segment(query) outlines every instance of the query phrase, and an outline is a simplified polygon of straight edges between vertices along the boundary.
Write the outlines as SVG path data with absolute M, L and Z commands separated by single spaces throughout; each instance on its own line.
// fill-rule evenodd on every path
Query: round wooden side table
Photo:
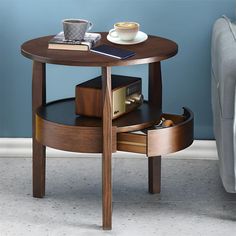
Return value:
M 148 160 L 148 171 L 149 193 L 159 193 L 161 185 L 161 155 L 183 149 L 191 145 L 193 138 L 193 113 L 185 107 L 183 115 L 162 114 L 162 94 L 161 61 L 167 59 L 176 55 L 178 48 L 177 44 L 170 40 L 163 38 L 149 35 L 147 40 L 142 43 L 134 45 L 115 45 L 106 40 L 107 32 L 101 32 L 102 38 L 98 44 L 106 44 L 121 48 L 127 49 L 135 52 L 135 56 L 124 60 L 121 60 L 101 55 L 88 51 L 88 52 L 65 50 L 48 50 L 48 41 L 54 36 L 46 36 L 27 41 L 21 46 L 21 53 L 26 57 L 33 61 L 32 90 L 33 167 L 33 197 L 42 198 L 45 194 L 45 147 L 47 146 L 68 151 L 102 153 L 102 182 L 103 214 L 103 229 L 111 229 L 112 225 L 112 181 L 111 177 L 112 165 L 112 153 L 118 150 L 147 154 Z M 75 103 L 75 99 L 71 98 L 59 100 L 48 103 L 46 101 L 46 63 L 73 66 L 101 67 L 103 102 L 103 119 L 87 118 L 76 115 L 74 111 Z M 111 67 L 116 66 L 120 66 L 137 65 L 138 64 L 148 64 L 149 75 L 148 80 L 148 100 L 139 108 L 112 121 L 111 71 Z M 160 129 L 154 129 L 153 126 L 160 121 L 161 117 L 174 121 L 174 126 Z M 137 134 L 131 132 L 146 129 L 145 134 Z

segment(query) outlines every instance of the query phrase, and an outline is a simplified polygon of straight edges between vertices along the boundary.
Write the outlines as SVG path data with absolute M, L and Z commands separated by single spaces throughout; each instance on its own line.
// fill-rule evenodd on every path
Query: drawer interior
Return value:
M 148 129 L 136 132 L 124 133 L 117 133 L 117 150 L 131 152 L 142 153 L 148 156 L 158 156 L 166 154 L 175 152 L 183 149 L 191 145 L 193 141 L 193 114 L 189 108 L 183 108 L 183 115 L 167 114 L 162 114 L 160 119 L 157 121 L 157 125 L 148 128 Z M 173 125 L 169 127 L 164 127 L 160 126 L 160 120 L 171 120 L 173 123 Z

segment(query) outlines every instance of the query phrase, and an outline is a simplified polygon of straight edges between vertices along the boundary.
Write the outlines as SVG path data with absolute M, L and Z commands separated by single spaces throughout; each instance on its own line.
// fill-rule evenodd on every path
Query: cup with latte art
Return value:
M 119 22 L 114 24 L 114 29 L 113 29 L 109 31 L 109 35 L 114 38 L 119 38 L 121 40 L 125 41 L 129 41 L 134 40 L 139 30 L 140 25 L 136 22 Z

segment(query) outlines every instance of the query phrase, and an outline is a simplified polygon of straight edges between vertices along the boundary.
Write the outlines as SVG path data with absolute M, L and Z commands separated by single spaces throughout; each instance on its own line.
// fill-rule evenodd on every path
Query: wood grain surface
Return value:
M 155 62 L 149 64 L 149 68 L 148 87 L 148 100 L 149 104 L 155 107 L 159 110 L 162 111 L 162 81 L 161 66 L 161 62 Z M 152 156 L 152 157 L 148 159 L 148 187 L 149 193 L 160 193 L 161 187 L 161 156 Z
M 175 125 L 171 127 L 155 129 L 150 128 L 146 132 L 146 134 L 138 134 L 130 132 L 131 133 L 119 133 L 117 136 L 117 150 L 124 151 L 141 153 L 145 154 L 149 157 L 159 156 L 162 155 L 178 151 L 183 149 L 189 146 L 193 141 L 193 118 L 194 120 L 193 114 L 190 109 L 184 108 L 184 114 L 179 116 L 175 115 L 167 114 L 168 115 L 163 114 L 162 117 L 171 118 Z
M 93 127 L 69 126 L 48 121 L 43 119 L 38 115 L 36 115 L 36 140 L 44 145 L 61 150 L 74 152 L 89 153 L 103 153 L 103 146 L 102 137 L 103 139 L 102 131 L 102 127 Z M 116 127 L 112 127 L 112 152 L 116 152 Z
M 136 55 L 127 59 L 123 60 L 116 59 L 111 57 L 105 56 L 91 52 L 87 52 L 68 50 L 58 50 L 48 49 L 48 42 L 54 35 L 42 37 L 30 40 L 24 43 L 21 47 L 21 53 L 26 57 L 33 60 L 45 63 L 78 66 L 123 66 L 130 65 L 151 63 L 160 61 L 174 56 L 178 52 L 178 47 L 176 43 L 168 39 L 160 37 L 149 35 L 147 40 L 142 43 L 134 45 L 121 45 L 113 44 L 106 39 L 107 35 L 106 31 L 101 33 L 102 38 L 99 44 L 105 44 L 120 48 L 127 49 L 135 52 Z
M 68 99 L 63 99 L 48 103 L 44 106 L 38 107 L 37 114 L 43 119 L 55 123 L 67 126 L 71 126 L 76 127 L 76 126 L 85 127 L 102 127 L 102 119 L 98 118 L 83 116 L 76 115 L 75 110 L 75 98 L 70 98 Z M 161 115 L 160 110 L 155 107 L 148 104 L 148 102 L 144 102 L 139 108 L 116 119 L 111 122 L 113 126 L 117 127 L 117 132 L 126 132 L 138 130 L 147 128 L 154 124 L 159 120 Z
M 32 164 L 33 186 L 33 196 L 38 198 L 42 198 L 45 194 L 45 167 L 46 165 L 45 146 L 41 143 L 36 140 L 36 126 L 35 119 L 36 111 L 39 106 L 45 105 L 46 101 L 46 77 L 45 64 L 43 63 L 38 62 L 34 61 L 33 64 L 32 87 L 32 123 L 33 153 Z
M 102 175 L 103 229 L 112 229 L 112 154 L 116 149 L 120 150 L 144 153 L 149 157 L 148 166 L 149 172 L 148 176 L 149 184 L 149 193 L 155 193 L 160 192 L 161 184 L 161 154 L 172 152 L 182 149 L 190 145 L 193 140 L 193 114 L 186 108 L 182 116 L 167 114 L 166 118 L 174 120 L 174 126 L 157 130 L 147 130 L 144 135 L 129 133 L 127 132 L 145 129 L 159 122 L 162 111 L 162 87 L 161 66 L 160 61 L 167 59 L 176 55 L 178 48 L 177 44 L 171 40 L 156 36 L 149 35 L 147 40 L 142 43 L 134 45 L 118 45 L 110 43 L 107 39 L 107 32 L 101 32 L 102 38 L 98 44 L 105 44 L 135 52 L 135 56 L 122 60 L 97 54 L 90 51 L 86 52 L 67 50 L 48 50 L 48 41 L 54 36 L 52 35 L 38 38 L 27 41 L 21 47 L 21 54 L 33 61 L 32 105 L 33 125 L 33 195 L 36 197 L 43 197 L 45 193 L 45 146 L 49 146 L 63 150 L 85 152 L 102 152 Z M 102 83 L 102 119 L 75 115 L 75 98 L 64 99 L 46 104 L 46 74 L 45 63 L 74 66 L 78 66 L 101 67 Z M 121 66 L 136 65 L 139 64 L 149 64 L 148 87 L 148 102 L 146 102 L 139 108 L 112 121 L 111 67 L 112 66 Z
M 112 134 L 112 105 L 111 82 L 111 67 L 102 67 L 102 80 L 103 102 L 103 140 L 103 144 L 102 167 L 102 178 L 103 212 L 103 229 L 108 230 L 112 229 Z

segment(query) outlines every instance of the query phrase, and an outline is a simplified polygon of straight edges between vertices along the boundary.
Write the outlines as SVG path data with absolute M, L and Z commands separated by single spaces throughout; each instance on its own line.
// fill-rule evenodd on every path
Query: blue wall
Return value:
M 85 18 L 91 20 L 94 24 L 93 31 L 108 31 L 116 21 L 130 20 L 140 22 L 141 30 L 149 34 L 158 35 L 169 38 L 177 42 L 179 46 L 179 52 L 177 56 L 162 63 L 164 102 L 163 106 L 165 112 L 180 112 L 183 105 L 191 108 L 195 114 L 195 139 L 213 139 L 210 94 L 210 53 L 211 31 L 213 23 L 222 13 L 234 18 L 235 6 L 235 0 L 112 0 L 82 0 L 43 0 L 39 1 L 25 0 L 1 0 L 0 11 L 0 54 L 1 58 L 0 69 L 1 80 L 0 95 L 0 137 L 31 137 L 31 74 L 32 62 L 20 55 L 20 45 L 26 40 L 48 34 L 55 34 L 61 30 L 61 19 L 66 18 Z M 47 99 L 52 100 L 57 98 L 73 96 L 74 92 L 74 86 L 78 83 L 96 76 L 100 73 L 100 68 L 85 68 L 65 67 L 53 65 L 47 65 Z M 112 72 L 143 77 L 144 93 L 147 97 L 147 65 L 114 68 Z

